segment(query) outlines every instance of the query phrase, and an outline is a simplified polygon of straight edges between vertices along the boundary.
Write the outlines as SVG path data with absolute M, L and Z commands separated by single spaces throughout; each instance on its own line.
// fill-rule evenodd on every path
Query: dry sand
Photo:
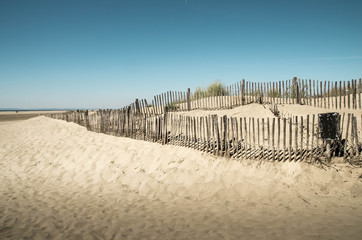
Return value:
M 273 119 L 274 116 L 267 106 L 264 106 L 260 104 L 250 104 L 242 106 L 236 107 L 232 109 L 216 110 L 207 110 L 209 111 L 201 110 L 194 110 L 182 112 L 175 112 L 175 114 L 179 114 L 185 116 L 192 116 L 197 117 L 216 114 L 216 115 L 221 116 L 226 115 L 229 117 L 239 117 L 237 118 L 244 117 L 265 118 L 269 117 Z
M 0 123 L 0 239 L 360 239 L 362 232 L 362 188 L 361 169 L 345 165 L 338 165 L 324 169 L 301 163 L 284 163 L 241 161 L 219 158 L 190 149 L 173 146 L 162 145 L 90 132 L 76 124 L 44 117 L 38 117 L 27 120 Z

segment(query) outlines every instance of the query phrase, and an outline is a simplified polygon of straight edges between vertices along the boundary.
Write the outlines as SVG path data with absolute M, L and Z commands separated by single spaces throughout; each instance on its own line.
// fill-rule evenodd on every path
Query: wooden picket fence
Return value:
M 169 91 L 155 96 L 149 105 L 146 99 L 137 100 L 124 108 L 125 109 L 130 108 L 135 111 L 140 112 L 149 116 L 163 114 L 166 106 L 169 112 L 184 111 L 199 109 L 205 110 L 228 109 L 252 103 L 274 104 L 299 104 L 330 109 L 362 109 L 361 99 L 362 85 L 362 80 L 341 81 L 337 82 L 299 79 L 295 77 L 291 80 L 259 83 L 246 81 L 244 80 L 226 87 L 225 91 L 212 93 L 208 93 L 205 91 L 196 91 L 192 93 L 189 88 L 186 92 Z
M 78 111 L 63 113 L 49 114 L 50 117 L 76 123 L 86 127 L 90 131 L 160 143 L 187 147 L 220 156 L 235 158 L 282 161 L 314 161 L 325 156 L 326 144 L 320 137 L 318 115 L 298 116 L 287 118 L 237 118 L 224 116 L 210 115 L 199 117 L 184 116 L 164 110 L 162 114 L 150 114 L 139 111 L 133 111 L 130 107 L 122 110 L 99 110 L 93 113 L 86 111 Z M 362 114 L 359 120 L 352 114 L 344 114 L 340 116 L 340 140 L 332 142 L 331 151 L 331 157 L 342 157 L 346 160 L 359 163 L 361 147 L 358 128 L 362 123 Z
M 161 143 L 189 147 L 217 155 L 235 158 L 260 159 L 283 161 L 312 161 L 325 156 L 327 142 L 320 138 L 318 115 L 298 116 L 279 116 L 277 106 L 285 104 L 298 104 L 331 109 L 361 109 L 362 79 L 336 82 L 297 79 L 295 76 L 292 80 L 260 83 L 250 82 L 243 80 L 237 83 L 226 87 L 224 92 L 209 94 L 205 91 L 185 92 L 176 92 L 172 91 L 154 96 L 150 104 L 144 99 L 138 100 L 119 110 L 99 110 L 94 113 L 86 111 L 76 111 L 64 113 L 51 114 L 50 117 L 80 124 L 91 131 Z M 340 117 L 340 140 L 332 141 L 331 148 L 331 157 L 341 157 L 349 161 L 360 162 L 360 152 L 361 148 L 358 125 L 362 127 L 362 114 L 360 117 L 343 113 Z M 239 118 L 211 115 L 200 117 L 182 116 L 176 112 L 200 109 L 206 110 L 229 109 L 252 103 L 260 103 L 268 106 L 277 118 Z

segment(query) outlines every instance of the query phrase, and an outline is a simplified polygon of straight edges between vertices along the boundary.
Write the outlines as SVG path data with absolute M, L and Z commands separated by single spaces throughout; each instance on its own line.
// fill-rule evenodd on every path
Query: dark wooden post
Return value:
M 187 111 L 190 111 L 191 109 L 190 94 L 190 88 L 188 88 L 187 91 Z
M 129 137 L 130 135 L 130 116 L 131 108 L 129 105 L 127 108 L 127 133 L 126 137 Z
M 242 104 L 240 105 L 245 105 L 245 81 L 243 78 L 242 83 L 241 98 L 242 98 L 241 101 L 242 99 Z
M 88 110 L 86 110 L 85 115 L 86 126 L 87 130 L 90 130 L 89 118 L 89 114 Z
M 295 78 L 294 76 L 293 81 L 295 88 L 294 88 L 296 92 L 296 103 L 299 104 L 300 104 L 300 97 L 299 86 L 298 81 L 296 76 Z
M 139 100 L 137 99 L 136 98 L 135 103 L 136 113 L 139 114 L 140 112 Z

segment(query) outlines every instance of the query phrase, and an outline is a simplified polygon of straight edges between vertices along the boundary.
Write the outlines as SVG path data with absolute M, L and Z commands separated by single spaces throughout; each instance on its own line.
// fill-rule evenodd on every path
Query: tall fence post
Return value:
M 85 123 L 87 130 L 90 130 L 89 118 L 89 114 L 88 110 L 86 110 L 85 115 Z
M 301 104 L 300 99 L 300 93 L 298 81 L 296 76 L 295 78 L 294 76 L 293 81 L 295 88 L 294 88 L 296 92 L 296 102 L 297 104 Z
M 241 95 L 241 100 L 242 104 L 240 105 L 245 105 L 245 81 L 243 78 L 242 80 Z
M 136 110 L 135 108 L 137 114 L 141 113 L 140 112 L 140 108 L 139 101 L 137 98 L 135 101 L 135 106 Z
M 191 109 L 190 94 L 190 88 L 188 88 L 187 91 L 187 111 L 190 111 Z
M 127 132 L 126 137 L 130 137 L 130 116 L 131 108 L 129 105 L 127 108 L 127 114 L 126 112 L 127 116 Z

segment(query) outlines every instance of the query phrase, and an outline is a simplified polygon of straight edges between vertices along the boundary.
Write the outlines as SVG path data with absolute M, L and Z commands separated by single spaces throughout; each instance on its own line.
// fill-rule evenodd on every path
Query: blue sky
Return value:
M 262 82 L 290 79 L 294 76 L 318 80 L 348 80 L 362 77 L 362 1 L 304 0 L 297 1 L 191 0 L 131 0 L 127 1 L 57 0 L 0 0 L 0 108 L 120 108 L 139 98 L 151 99 L 154 95 L 170 90 L 181 91 L 207 85 L 216 80 L 231 84 L 243 79 Z

